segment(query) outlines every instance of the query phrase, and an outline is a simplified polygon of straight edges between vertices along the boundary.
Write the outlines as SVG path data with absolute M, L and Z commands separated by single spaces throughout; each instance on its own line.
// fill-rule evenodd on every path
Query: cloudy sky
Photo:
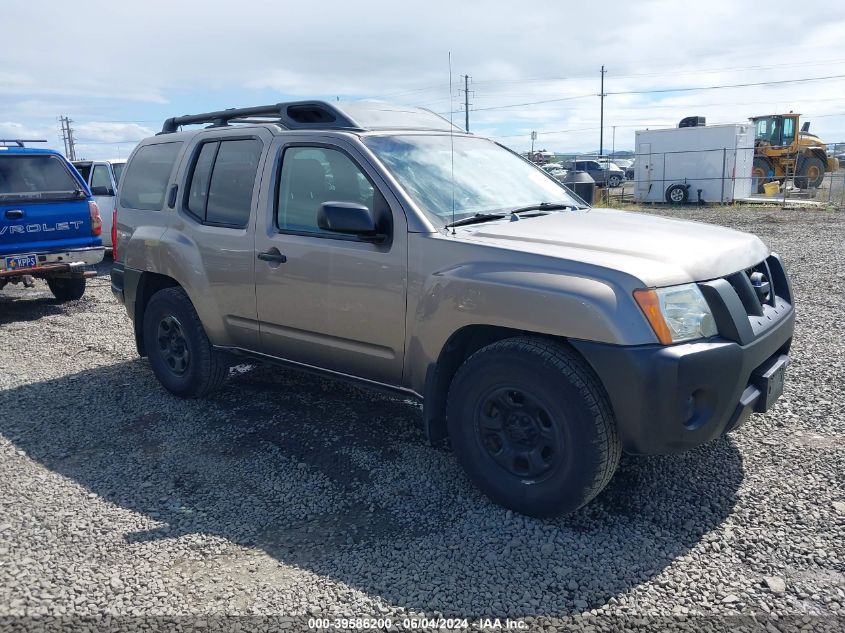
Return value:
M 3 0 L 0 57 L 0 137 L 42 137 L 61 149 L 58 116 L 73 118 L 78 155 L 89 158 L 125 157 L 136 141 L 156 131 L 167 116 L 302 98 L 379 99 L 424 106 L 463 122 L 461 74 L 471 75 L 470 127 L 475 132 L 495 137 L 519 151 L 530 147 L 530 131 L 538 131 L 537 150 L 590 151 L 599 147 L 599 67 L 606 65 L 604 149 L 632 149 L 635 129 L 674 125 L 685 115 L 703 115 L 709 123 L 742 122 L 752 115 L 791 110 L 805 114 L 815 132 L 828 142 L 845 141 L 845 2 L 720 0 L 689 2 L 642 0 L 587 2 L 462 0 L 414 2 L 379 1 L 263 2 L 148 0 L 65 2 L 61 0 Z M 452 52 L 452 93 L 449 88 L 448 52 Z

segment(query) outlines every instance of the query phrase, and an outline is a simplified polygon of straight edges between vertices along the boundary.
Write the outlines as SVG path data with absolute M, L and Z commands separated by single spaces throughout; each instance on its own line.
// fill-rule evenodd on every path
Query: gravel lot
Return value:
M 800 310 L 785 394 L 773 410 L 731 435 L 682 456 L 624 459 L 615 479 L 598 499 L 574 515 L 551 521 L 527 519 L 492 505 L 469 484 L 448 449 L 425 446 L 419 407 L 411 402 L 276 368 L 239 366 L 223 393 L 207 401 L 182 401 L 165 393 L 135 350 L 127 317 L 110 293 L 106 264 L 81 301 L 58 306 L 42 281 L 32 290 L 7 287 L 0 301 L 0 615 L 113 615 L 250 614 L 349 616 L 417 614 L 524 618 L 533 628 L 556 617 L 589 613 L 618 616 L 845 615 L 845 422 L 843 388 L 845 277 L 845 214 L 827 211 L 729 208 L 666 212 L 754 231 L 786 259 Z

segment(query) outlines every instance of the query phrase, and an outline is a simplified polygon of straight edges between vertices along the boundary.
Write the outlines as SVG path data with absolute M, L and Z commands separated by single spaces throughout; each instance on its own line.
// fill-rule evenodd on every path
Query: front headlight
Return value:
M 700 290 L 695 283 L 669 287 L 634 291 L 634 297 L 656 334 L 661 343 L 666 344 L 709 337 L 718 334 L 713 316 Z

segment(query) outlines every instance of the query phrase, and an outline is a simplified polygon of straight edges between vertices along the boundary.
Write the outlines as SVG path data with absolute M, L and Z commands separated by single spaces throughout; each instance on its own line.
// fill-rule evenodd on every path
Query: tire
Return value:
M 665 197 L 666 201 L 671 204 L 685 204 L 688 202 L 689 194 L 688 186 L 677 184 L 671 186 L 666 190 Z
M 187 398 L 199 398 L 209 395 L 221 387 L 228 375 L 228 366 L 223 355 L 214 351 L 195 309 L 183 289 L 174 287 L 161 290 L 155 293 L 146 306 L 143 319 L 144 343 L 153 373 L 166 389 L 177 396 Z
M 619 187 L 622 181 L 621 177 L 615 175 L 608 177 L 608 186 L 611 188 L 615 188 Z
M 473 483 L 495 503 L 529 516 L 548 517 L 574 511 L 594 498 L 609 482 L 618 464 L 621 450 L 609 401 L 597 377 L 574 351 L 557 343 L 539 338 L 520 337 L 499 341 L 481 349 L 468 358 L 458 370 L 450 387 L 447 405 L 447 422 L 450 439 L 458 460 Z
M 797 174 L 794 180 L 796 186 L 800 189 L 819 188 L 822 184 L 824 179 L 825 169 L 825 164 L 822 160 L 815 156 L 806 156 L 799 159 L 797 166 Z
M 80 299 L 84 294 L 86 286 L 86 279 L 83 277 L 73 277 L 69 278 L 47 278 L 48 286 L 57 300 L 62 301 L 71 301 Z
M 753 160 L 752 169 L 752 178 L 756 179 L 757 185 L 757 193 L 764 193 L 763 185 L 774 180 L 768 174 L 774 174 L 774 168 L 770 160 L 761 156 L 755 156 Z

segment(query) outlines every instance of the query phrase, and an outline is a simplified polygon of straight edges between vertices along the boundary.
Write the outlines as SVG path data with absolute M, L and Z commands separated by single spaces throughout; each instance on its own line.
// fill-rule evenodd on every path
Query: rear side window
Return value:
M 67 199 L 84 195 L 81 191 L 81 186 L 74 177 L 66 164 L 61 158 L 51 155 L 0 155 L 0 199 L 14 199 L 18 198 L 35 199 Z
M 138 149 L 126 169 L 120 191 L 120 206 L 142 210 L 160 210 L 163 206 L 165 193 L 175 161 L 181 147 L 182 142 L 171 142 L 144 146 Z
M 91 187 L 105 187 L 111 189 L 112 185 L 109 172 L 108 167 L 104 165 L 97 165 L 94 166 L 90 184 Z
M 259 162 L 264 147 L 259 139 L 237 139 L 203 143 L 201 147 L 195 163 L 188 191 L 187 207 L 189 212 L 205 223 L 240 228 L 246 226 L 251 212 L 253 190 Z
M 112 166 L 114 174 L 114 179 L 116 184 L 119 184 L 125 163 L 114 163 Z

